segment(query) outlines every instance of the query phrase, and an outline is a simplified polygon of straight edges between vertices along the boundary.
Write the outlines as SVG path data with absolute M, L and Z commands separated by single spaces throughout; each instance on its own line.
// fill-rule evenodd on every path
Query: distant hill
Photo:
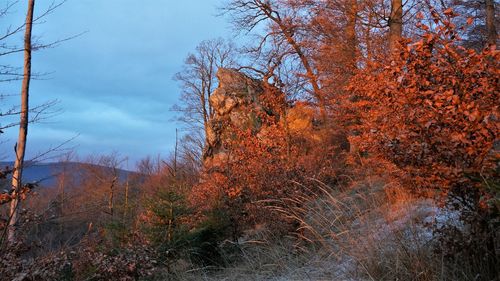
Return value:
M 33 163 L 27 162 L 23 171 L 23 182 L 27 183 L 30 182 L 38 182 L 40 186 L 45 187 L 51 187 L 56 185 L 57 175 L 61 173 L 64 169 L 76 171 L 81 168 L 85 165 L 90 165 L 97 169 L 110 169 L 107 167 L 91 164 L 75 162 L 68 162 L 64 163 L 60 162 L 42 163 Z M 125 181 L 129 175 L 137 173 L 121 169 L 118 169 L 118 173 L 120 181 Z M 15 164 L 12 162 L 0 162 L 0 167 L 11 167 Z

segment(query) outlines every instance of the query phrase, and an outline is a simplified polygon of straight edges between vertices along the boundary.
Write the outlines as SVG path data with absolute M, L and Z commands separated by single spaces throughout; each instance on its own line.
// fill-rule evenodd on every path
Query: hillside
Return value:
M 61 174 L 64 170 L 71 171 L 78 171 L 82 169 L 82 167 L 91 167 L 95 170 L 110 170 L 111 168 L 93 164 L 74 162 L 67 162 L 63 163 L 59 162 L 41 163 L 34 163 L 26 162 L 23 171 L 23 182 L 28 183 L 38 183 L 40 187 L 55 187 L 57 184 L 57 176 Z M 121 169 L 117 169 L 120 181 L 126 181 L 127 176 L 134 175 L 137 173 Z M 12 162 L 0 162 L 0 167 L 12 167 L 14 163 Z

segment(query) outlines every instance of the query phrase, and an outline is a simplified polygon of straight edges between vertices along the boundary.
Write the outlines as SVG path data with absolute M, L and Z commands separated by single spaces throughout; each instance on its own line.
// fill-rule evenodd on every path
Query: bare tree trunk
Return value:
M 60 177 L 59 186 L 60 206 L 60 212 L 59 216 L 61 217 L 64 217 L 64 201 L 65 196 L 66 172 L 67 174 L 66 168 L 66 164 L 63 165 L 65 165 L 63 169 L 63 171 Z M 60 233 L 61 237 L 63 237 L 64 231 L 64 224 L 61 222 L 59 226 Z
M 495 1 L 493 0 L 485 0 L 486 8 L 486 19 L 487 37 L 487 41 L 488 45 L 496 45 L 498 37 L 498 34 L 496 29 L 495 20 Z
M 349 0 L 347 8 L 347 13 L 348 19 L 346 27 L 347 47 L 346 57 L 348 65 L 350 69 L 348 70 L 353 71 L 357 66 L 357 60 L 356 62 L 358 40 L 356 30 L 358 7 L 358 0 Z
M 285 38 L 287 42 L 292 48 L 298 57 L 300 61 L 306 72 L 306 75 L 313 90 L 313 94 L 317 100 L 319 105 L 321 117 L 324 121 L 326 118 L 326 103 L 321 91 L 318 80 L 318 77 L 314 69 L 299 43 L 295 39 L 293 33 L 283 20 L 278 16 L 273 15 L 273 13 L 278 13 L 272 9 L 269 4 L 261 4 L 259 7 L 266 17 L 273 21 L 278 27 Z
M 117 174 L 116 169 L 114 169 L 114 176 L 110 185 L 110 191 L 108 199 L 108 207 L 110 215 L 113 216 L 114 214 L 114 191 L 115 185 L 118 179 L 118 175 Z
M 172 239 L 173 233 L 173 204 L 174 203 L 170 202 L 169 211 L 169 218 L 167 224 L 168 225 L 167 230 L 167 242 L 170 243 Z
M 177 182 L 177 163 L 178 145 L 178 130 L 176 127 L 175 143 L 174 156 L 173 175 L 175 182 L 176 184 Z
M 287 162 L 290 161 L 291 151 L 291 136 L 288 119 L 288 108 L 285 106 L 283 110 L 283 114 L 284 126 L 286 137 L 286 157 Z
M 213 117 L 211 112 L 207 112 L 207 105 L 208 103 L 210 109 L 209 101 L 206 100 L 205 94 L 203 91 L 200 96 L 200 105 L 202 105 L 201 110 L 202 108 L 203 122 L 203 127 L 205 138 L 205 143 L 208 143 L 208 124 L 209 118 Z M 177 139 L 177 128 L 176 130 L 176 141 Z M 210 92 L 208 92 L 208 97 L 210 94 Z
M 127 218 L 128 212 L 129 188 L 129 176 L 127 171 L 127 177 L 125 189 L 125 195 L 124 212 L 124 221 Z
M 366 43 L 366 51 L 367 61 L 371 61 L 373 57 L 372 38 L 372 30 L 370 24 L 372 23 L 373 17 L 373 13 L 371 12 L 369 12 L 368 17 L 368 23 L 369 23 L 366 27 L 365 33 L 364 35 Z
M 32 31 L 33 15 L 35 0 L 29 0 L 26 19 L 26 27 L 24 39 L 24 73 L 21 94 L 21 108 L 18 141 L 16 147 L 16 157 L 12 179 L 12 186 L 14 198 L 11 203 L 10 208 L 10 218 L 8 232 L 8 243 L 14 243 L 16 239 L 16 226 L 18 219 L 18 209 L 20 200 L 19 196 L 22 188 L 22 174 L 24 162 L 28 129 L 29 97 L 29 90 L 31 74 L 31 37 Z
M 313 93 L 318 102 L 322 119 L 325 120 L 326 118 L 326 103 L 322 94 L 321 89 L 318 82 L 318 77 L 305 54 L 300 46 L 288 29 L 285 27 L 281 21 L 275 21 L 278 25 L 282 31 L 287 41 L 292 47 L 299 58 L 306 72 L 306 75 L 313 89 Z
M 391 13 L 388 24 L 389 26 L 389 46 L 391 51 L 393 52 L 396 50 L 398 41 L 402 38 L 403 13 L 403 9 L 402 0 L 391 0 Z

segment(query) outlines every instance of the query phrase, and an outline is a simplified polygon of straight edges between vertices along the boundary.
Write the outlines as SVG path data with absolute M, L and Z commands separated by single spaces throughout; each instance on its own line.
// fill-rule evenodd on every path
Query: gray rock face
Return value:
M 203 155 L 204 163 L 207 168 L 218 166 L 228 160 L 228 152 L 223 146 L 223 139 L 231 138 L 232 128 L 245 129 L 259 130 L 259 123 L 255 115 L 255 111 L 263 111 L 262 107 L 259 103 L 259 96 L 265 91 L 261 82 L 250 77 L 233 69 L 228 69 L 220 68 L 217 73 L 217 77 L 219 81 L 219 86 L 211 95 L 209 101 L 214 111 L 214 115 L 210 121 L 206 130 L 206 143 Z

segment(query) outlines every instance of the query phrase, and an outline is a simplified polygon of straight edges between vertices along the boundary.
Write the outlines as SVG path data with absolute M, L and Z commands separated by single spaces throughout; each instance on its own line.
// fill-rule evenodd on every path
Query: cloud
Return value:
M 44 24 L 35 26 L 34 31 L 45 43 L 85 31 L 89 31 L 79 37 L 61 44 L 55 48 L 34 53 L 33 67 L 36 72 L 52 72 L 45 79 L 32 81 L 30 104 L 35 105 L 50 100 L 59 100 L 62 113 L 43 123 L 33 125 L 29 133 L 30 151 L 38 151 L 63 141 L 77 134 L 81 135 L 75 140 L 80 154 L 91 153 L 108 153 L 115 150 L 134 159 L 159 153 L 165 154 L 172 150 L 175 142 L 175 128 L 180 125 L 170 121 L 176 116 L 168 110 L 177 102 L 180 91 L 172 76 L 181 69 L 184 58 L 201 40 L 227 35 L 225 19 L 213 16 L 218 12 L 215 7 L 221 3 L 217 0 L 158 1 L 154 0 L 80 0 L 67 2 L 47 18 Z M 17 134 L 15 129 L 5 133 L 2 139 L 10 141 L 2 145 L 2 151 L 10 151 Z M 19 5 L 19 13 L 10 14 L 12 20 L 22 21 L 24 5 Z M 1 87 L 15 93 L 20 89 L 20 84 L 12 83 Z M 12 57 L 9 62 L 16 64 L 23 63 L 19 57 Z M 40 12 L 47 3 L 42 1 L 36 4 Z

